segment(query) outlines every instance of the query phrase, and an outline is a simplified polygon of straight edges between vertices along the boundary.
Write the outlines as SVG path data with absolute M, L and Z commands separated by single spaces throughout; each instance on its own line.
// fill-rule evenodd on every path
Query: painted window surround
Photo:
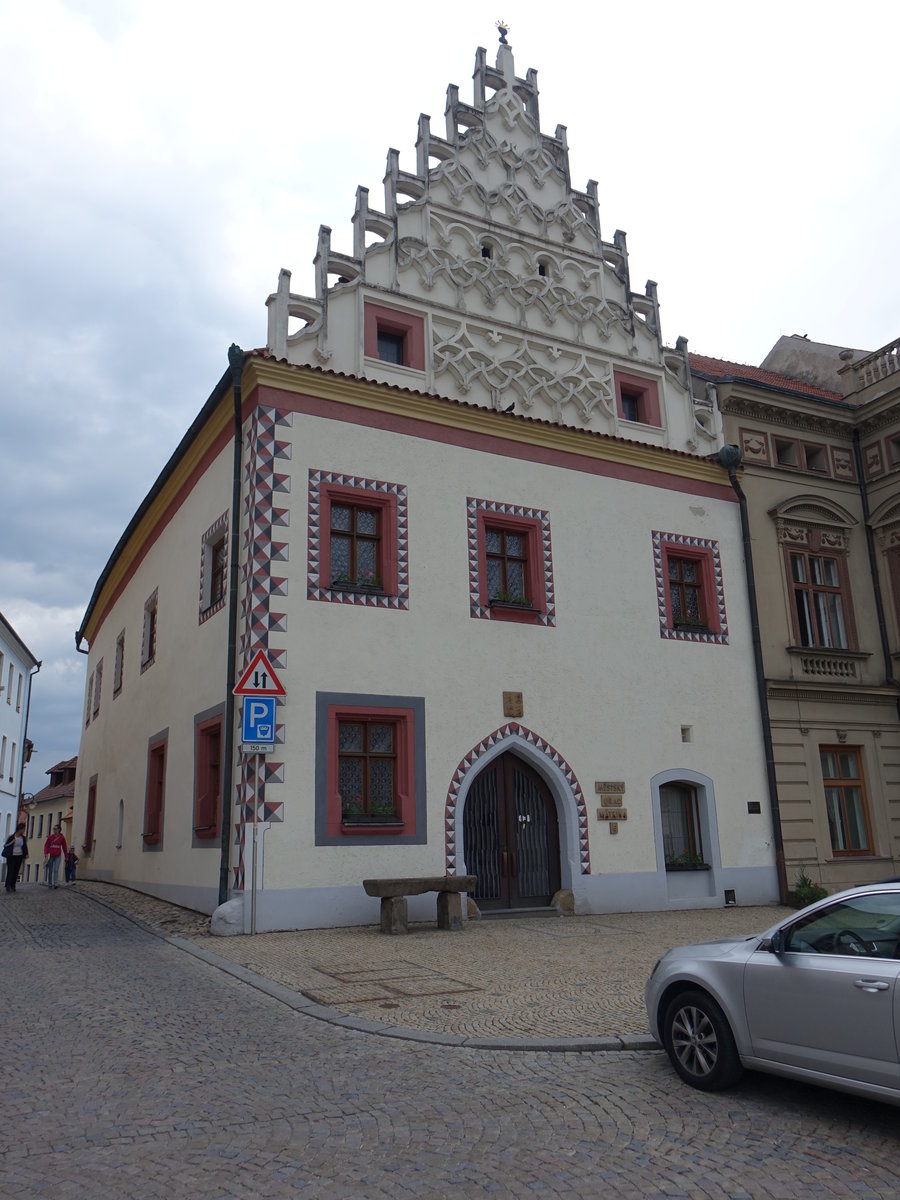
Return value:
M 201 547 L 200 586 L 198 623 L 202 624 L 219 611 L 225 607 L 227 600 L 227 588 L 229 545 L 228 540 L 228 513 L 226 509 L 216 520 L 203 535 Z M 214 546 L 224 538 L 225 544 L 225 562 L 224 566 L 226 583 L 225 589 L 220 597 L 212 599 Z
M 662 426 L 658 381 L 650 377 L 622 371 L 614 367 L 614 375 L 617 413 L 619 420 L 633 422 L 625 414 L 623 400 L 623 387 L 627 394 L 637 401 L 637 423 L 657 427 Z
M 424 698 L 345 693 L 319 693 L 316 697 L 316 742 L 315 845 L 426 844 L 425 706 Z M 353 825 L 342 823 L 340 795 L 338 789 L 338 722 L 362 716 L 396 723 L 397 737 L 396 783 L 397 811 L 402 823 Z
M 380 361 L 377 342 L 379 330 L 403 336 L 403 366 L 419 372 L 425 372 L 425 325 L 424 316 L 364 301 L 364 352 L 366 357 Z M 394 366 L 399 365 L 391 363 L 385 365 Z
M 718 541 L 668 532 L 653 531 L 652 539 L 657 590 L 660 635 L 663 639 L 721 644 L 728 644 L 729 639 Z M 702 599 L 706 624 L 696 628 L 673 625 L 668 573 L 668 559 L 670 555 L 695 562 L 700 570 Z
M 362 477 L 311 469 L 309 473 L 308 526 L 307 598 L 314 600 L 407 610 L 409 606 L 407 523 L 407 489 L 403 485 Z M 380 552 L 381 591 L 375 592 L 331 586 L 331 504 L 341 502 L 380 510 L 381 521 Z
M 555 626 L 556 621 L 549 514 L 543 510 L 471 497 L 466 499 L 469 563 L 470 616 L 480 619 L 500 620 L 532 625 Z M 491 603 L 488 593 L 485 528 L 502 529 L 523 535 L 527 540 L 527 593 L 530 603 L 527 607 Z

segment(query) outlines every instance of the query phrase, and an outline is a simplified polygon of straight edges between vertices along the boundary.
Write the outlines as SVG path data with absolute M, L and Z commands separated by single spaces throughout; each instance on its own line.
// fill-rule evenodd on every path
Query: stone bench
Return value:
M 415 877 L 363 880 L 363 886 L 367 895 L 381 899 L 380 926 L 382 933 L 397 934 L 408 932 L 408 913 L 407 896 L 424 894 L 433 891 L 437 891 L 437 924 L 439 929 L 457 931 L 462 929 L 461 893 L 473 890 L 478 877 L 471 875 L 447 875 L 431 877 Z

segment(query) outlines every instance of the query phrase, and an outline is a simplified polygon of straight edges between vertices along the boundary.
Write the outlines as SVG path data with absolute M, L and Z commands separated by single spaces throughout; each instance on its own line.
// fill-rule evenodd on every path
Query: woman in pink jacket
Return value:
M 58 888 L 58 879 L 60 864 L 65 858 L 67 854 L 67 842 L 61 831 L 61 825 L 57 824 L 45 841 L 44 848 L 44 854 L 49 857 L 49 870 L 47 880 L 48 886 Z

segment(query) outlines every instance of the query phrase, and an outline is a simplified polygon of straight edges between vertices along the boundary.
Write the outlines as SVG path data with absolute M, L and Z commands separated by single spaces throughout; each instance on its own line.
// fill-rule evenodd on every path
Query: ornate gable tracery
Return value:
M 351 256 L 332 250 L 330 228 L 320 229 L 315 299 L 293 295 L 286 271 L 269 302 L 269 350 L 276 356 L 454 397 L 462 392 L 469 403 L 506 409 L 513 404 L 542 419 L 709 454 L 722 441 L 719 411 L 692 399 L 682 338 L 673 352 L 662 345 L 655 283 L 649 281 L 643 295 L 631 291 L 625 235 L 617 231 L 611 243 L 602 241 L 595 182 L 582 192 L 571 188 L 565 127 L 548 136 L 540 131 L 535 71 L 516 78 L 511 48 L 501 43 L 495 67 L 488 66 L 483 49 L 476 56 L 473 106 L 461 104 L 456 87 L 448 88 L 445 139 L 432 135 L 429 117 L 419 117 L 416 173 L 401 171 L 398 151 L 388 152 L 384 213 L 369 208 L 367 189 L 358 189 Z M 364 343 L 362 323 L 365 302 L 390 307 L 393 296 L 407 312 L 414 305 L 425 318 L 425 369 L 387 368 Z M 637 428 L 617 412 L 615 369 L 652 377 L 658 390 L 661 419 L 658 429 Z

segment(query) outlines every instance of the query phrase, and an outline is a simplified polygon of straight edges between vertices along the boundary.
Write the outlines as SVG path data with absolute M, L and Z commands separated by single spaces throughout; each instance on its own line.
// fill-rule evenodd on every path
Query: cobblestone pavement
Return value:
M 562 1053 L 476 1049 L 378 1037 L 320 1021 L 208 964 L 77 890 L 25 888 L 0 900 L 1 993 L 6 1053 L 0 1140 L 0 1191 L 3 1195 L 64 1200 L 241 1200 L 252 1198 L 313 1197 L 317 1200 L 441 1200 L 446 1197 L 614 1197 L 659 1200 L 789 1200 L 896 1197 L 899 1191 L 897 1109 L 754 1075 L 726 1096 L 692 1092 L 679 1083 L 660 1052 Z M 10 1067 L 12 1046 L 21 1065 Z
M 368 1029 L 373 1021 L 384 1026 L 419 1030 L 451 1041 L 501 1039 L 537 1045 L 549 1041 L 616 1039 L 628 1046 L 650 1045 L 643 999 L 643 985 L 658 955 L 671 945 L 761 931 L 791 910 L 775 908 L 724 908 L 702 911 L 470 921 L 461 933 L 439 932 L 435 925 L 412 925 L 409 936 L 382 936 L 377 926 L 265 934 L 248 937 L 210 937 L 206 918 L 129 890 L 106 884 L 86 883 L 89 894 L 153 928 L 189 939 L 194 945 L 343 1014 Z

